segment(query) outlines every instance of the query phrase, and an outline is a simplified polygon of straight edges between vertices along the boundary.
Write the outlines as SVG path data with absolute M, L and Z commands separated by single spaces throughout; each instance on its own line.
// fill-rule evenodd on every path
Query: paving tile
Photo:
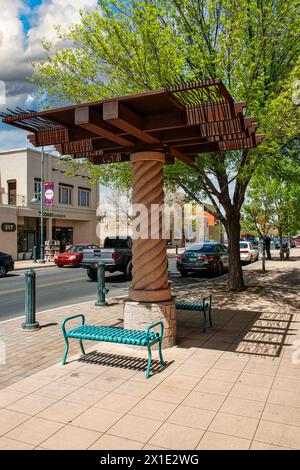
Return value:
M 235 384 L 230 393 L 229 396 L 240 398 L 241 398 L 258 401 L 266 401 L 267 398 L 269 393 L 269 388 L 261 387 L 256 387 L 254 386 L 237 383 L 238 384 Z
M 258 419 L 260 418 L 264 408 L 264 402 L 257 401 L 251 400 L 247 400 L 240 398 L 232 397 L 228 397 L 224 402 L 220 410 L 222 412 L 236 415 Z
M 96 374 L 88 373 L 84 372 L 79 369 L 74 370 L 74 371 L 67 375 L 65 375 L 59 378 L 55 381 L 58 384 L 65 384 L 72 385 L 78 388 L 81 387 L 90 382 L 94 379 L 99 375 L 102 373 Z
M 270 388 L 274 379 L 273 376 L 260 374 L 247 373 L 243 372 L 238 379 L 237 382 L 242 384 L 247 385 L 258 387 L 261 387 Z
M 270 395 L 269 395 L 268 399 L 268 403 L 271 403 L 279 405 L 285 405 L 295 407 L 300 407 L 300 393 L 291 391 L 287 391 L 271 389 Z
M 0 391 L 0 408 L 5 407 L 22 398 L 28 393 L 15 390 L 5 388 L 1 390 Z
M 49 382 L 46 380 L 41 379 L 37 379 L 30 377 L 23 380 L 22 379 L 9 387 L 13 390 L 18 390 L 22 392 L 26 392 L 31 393 L 36 391 L 41 388 Z
M 160 421 L 165 421 L 168 417 L 176 407 L 178 405 L 174 404 L 145 398 L 137 404 L 134 408 L 130 410 L 129 414 L 142 417 L 153 419 Z
M 291 425 L 300 426 L 300 408 L 283 405 L 278 406 L 277 404 L 267 403 L 265 407 L 263 415 L 262 414 L 262 419 L 268 421 L 272 421 Z M 300 427 L 299 430 L 300 432 Z
M 122 383 L 124 383 L 126 379 L 112 376 L 104 376 L 104 374 L 103 374 L 91 381 L 85 385 L 86 388 L 90 388 L 96 390 L 102 391 L 104 390 L 109 392 L 114 390 L 119 387 Z
M 278 365 L 259 363 L 255 363 L 249 362 L 251 363 L 247 364 L 244 370 L 245 373 L 268 375 L 269 375 L 274 377 L 278 369 Z
M 10 410 L 4 409 L 0 409 L 0 436 L 1 436 L 5 434 L 9 431 L 11 430 L 25 421 L 29 419 L 28 415 L 17 412 Z
M 64 425 L 57 422 L 47 420 L 40 418 L 33 417 L 15 428 L 6 435 L 9 438 L 25 442 L 36 446 L 56 432 Z
M 75 403 L 71 403 L 63 400 L 60 400 L 37 415 L 40 417 L 51 420 L 63 423 L 69 423 L 73 421 L 78 415 L 82 413 L 87 409 L 87 405 L 80 405 Z
M 187 390 L 162 384 L 155 388 L 148 396 L 149 399 L 167 402 L 168 403 L 178 404 L 182 402 L 184 398 L 188 395 L 189 391 Z
M 270 444 L 257 441 L 253 441 L 250 448 L 252 450 L 293 450 L 287 447 L 283 447 Z
M 57 399 L 58 400 L 63 398 L 75 391 L 78 390 L 78 387 L 72 385 L 66 384 L 61 384 L 56 382 L 52 382 L 43 387 L 38 390 L 38 395 L 48 397 L 52 398 L 52 397 Z
M 217 433 L 209 431 L 205 433 L 197 447 L 197 450 L 245 450 L 249 449 L 252 440 Z
M 146 443 L 148 441 L 161 425 L 162 423 L 158 421 L 150 419 L 137 416 L 130 415 L 126 415 L 117 423 L 110 429 L 109 433 L 113 435 L 123 437 L 128 439 Z
M 131 440 L 107 434 L 105 434 L 93 444 L 88 450 L 139 450 L 143 448 L 143 443 L 141 442 Z
M 100 438 L 101 434 L 97 432 L 68 425 L 66 425 L 48 439 L 42 443 L 42 448 L 52 450 L 83 450 L 88 448 L 96 441 Z
M 236 382 L 240 374 L 240 371 L 235 371 L 222 369 L 214 367 L 206 374 L 205 378 L 208 379 L 225 382 L 234 383 Z
M 283 390 L 287 391 L 296 392 L 300 393 L 300 375 L 298 375 L 299 378 L 276 377 L 276 378 L 273 385 L 273 389 L 279 390 Z
M 32 393 L 6 407 L 8 409 L 34 416 L 43 410 L 47 408 L 57 401 L 57 399 L 52 397 L 52 398 L 41 396 L 37 393 Z
M 193 377 L 182 375 L 181 375 L 174 373 L 164 381 L 164 386 L 172 386 L 177 388 L 181 388 L 185 390 L 191 390 L 198 384 L 199 380 L 197 377 Z
M 100 401 L 105 396 L 110 393 L 109 392 L 96 390 L 83 387 L 82 387 L 67 395 L 64 399 L 64 400 L 72 403 L 83 404 L 81 405 L 91 406 L 95 404 Z
M 205 430 L 209 426 L 216 414 L 214 411 L 206 410 L 198 408 L 194 408 L 185 406 L 179 406 L 171 415 L 167 420 L 167 422 L 184 426 L 191 427 L 198 429 L 202 429 Z
M 157 385 L 151 383 L 149 378 L 147 382 L 147 383 L 131 380 L 125 382 L 116 389 L 115 392 L 121 394 L 127 395 L 139 398 L 143 398 L 152 392 L 152 391 L 156 386 Z
M 279 423 L 269 421 L 261 420 L 254 438 L 255 441 L 259 441 L 269 443 L 273 445 L 284 446 L 294 449 L 299 450 L 300 446 L 300 427 Z
M 222 404 L 225 398 L 225 396 L 208 393 L 193 391 L 187 397 L 182 403 L 182 405 L 197 408 L 214 411 L 218 411 Z
M 94 407 L 110 410 L 121 413 L 125 413 L 132 409 L 140 399 L 140 398 L 128 395 L 121 394 L 116 392 L 111 392 L 106 396 L 102 399 L 95 403 Z
M 204 433 L 204 431 L 199 429 L 193 429 L 175 424 L 165 423 L 160 428 L 154 435 L 151 439 L 149 443 L 158 446 L 160 445 L 166 448 L 170 449 L 183 450 L 194 449 L 197 445 L 199 441 Z
M 75 426 L 87 429 L 89 429 L 101 432 L 105 432 L 123 416 L 123 413 L 118 413 L 114 411 L 97 408 L 95 406 L 90 408 L 84 412 L 79 416 L 73 420 L 72 425 Z
M 232 383 L 208 379 L 209 378 L 203 378 L 195 388 L 194 391 L 198 391 L 206 393 L 209 393 L 221 395 L 227 395 L 230 391 L 232 388 Z
M 209 427 L 209 431 L 218 433 L 227 434 L 232 436 L 241 437 L 247 439 L 251 439 L 253 436 L 256 430 L 258 422 L 258 419 L 256 419 L 223 413 L 219 412 L 216 416 L 212 422 Z
M 3 436 L 4 437 L 0 437 L 0 450 L 30 450 L 34 449 L 34 445 L 30 445 L 26 443 L 14 440 Z

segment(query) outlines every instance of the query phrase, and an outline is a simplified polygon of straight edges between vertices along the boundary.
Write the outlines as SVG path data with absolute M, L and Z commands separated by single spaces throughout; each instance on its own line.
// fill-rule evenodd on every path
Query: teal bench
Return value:
M 151 324 L 144 331 L 132 330 L 108 326 L 101 326 L 85 325 L 85 316 L 82 314 L 78 314 L 64 319 L 62 323 L 62 330 L 66 345 L 62 361 L 62 365 L 66 364 L 67 357 L 69 349 L 69 338 L 73 338 L 78 339 L 82 353 L 85 355 L 85 351 L 83 345 L 83 340 L 100 341 L 105 342 L 118 343 L 128 345 L 143 346 L 147 347 L 148 353 L 148 361 L 146 373 L 146 378 L 149 379 L 152 357 L 151 346 L 158 343 L 158 347 L 160 360 L 161 369 L 165 365 L 162 354 L 162 345 L 164 329 L 164 325 L 161 321 Z M 76 318 L 81 318 L 81 325 L 70 330 L 66 331 L 66 322 Z M 160 326 L 160 332 L 152 331 L 155 326 Z
M 177 309 L 186 310 L 199 311 L 203 312 L 203 325 L 202 329 L 205 334 L 206 330 L 207 316 L 208 313 L 209 323 L 211 328 L 212 326 L 211 310 L 212 300 L 212 296 L 210 295 L 208 296 L 203 298 L 202 301 L 176 301 L 176 307 Z

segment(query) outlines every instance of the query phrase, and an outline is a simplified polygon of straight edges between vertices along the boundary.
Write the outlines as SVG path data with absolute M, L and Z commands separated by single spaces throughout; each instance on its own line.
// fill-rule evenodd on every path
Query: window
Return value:
M 8 181 L 8 204 L 11 205 L 16 205 L 16 180 L 12 180 L 14 181 Z
M 59 185 L 59 203 L 62 204 L 71 205 L 72 203 L 72 187 L 67 186 Z
M 39 178 L 35 178 L 34 181 L 34 196 L 39 202 L 41 199 L 41 180 Z
M 84 207 L 89 207 L 89 206 L 90 200 L 89 202 L 90 196 L 90 190 L 82 189 L 79 188 L 78 193 L 78 205 Z

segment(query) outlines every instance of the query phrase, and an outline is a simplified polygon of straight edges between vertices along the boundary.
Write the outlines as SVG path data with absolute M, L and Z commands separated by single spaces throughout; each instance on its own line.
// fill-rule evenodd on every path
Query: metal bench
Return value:
M 212 327 L 211 308 L 212 300 L 212 296 L 210 295 L 208 296 L 203 298 L 202 301 L 176 301 L 176 309 L 187 310 L 199 311 L 203 312 L 203 325 L 202 330 L 205 334 L 206 331 L 207 315 L 208 312 L 208 315 L 210 327 Z
M 164 324 L 160 321 L 152 324 L 147 327 L 145 331 L 131 330 L 116 327 L 87 325 L 85 323 L 85 316 L 82 314 L 78 314 L 64 319 L 62 323 L 62 330 L 66 345 L 62 361 L 62 365 L 65 365 L 69 349 L 69 338 L 73 338 L 78 339 L 82 353 L 85 355 L 85 351 L 83 345 L 83 340 L 87 340 L 109 342 L 129 345 L 144 346 L 148 348 L 148 361 L 146 373 L 146 378 L 149 378 L 151 363 L 152 359 L 151 346 L 158 343 L 158 346 L 161 369 L 164 365 L 162 353 L 162 344 L 164 329 Z M 81 318 L 82 320 L 81 325 L 66 332 L 66 322 L 76 318 Z M 155 326 L 160 326 L 160 332 L 152 331 Z

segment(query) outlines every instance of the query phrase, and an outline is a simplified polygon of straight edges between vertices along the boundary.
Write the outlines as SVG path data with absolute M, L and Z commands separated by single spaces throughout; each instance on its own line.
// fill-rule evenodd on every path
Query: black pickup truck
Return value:
M 97 280 L 97 265 L 100 260 L 104 262 L 105 266 L 105 270 L 112 273 L 118 271 L 123 272 L 128 280 L 131 280 L 132 262 L 132 241 L 131 237 L 106 237 L 105 239 L 103 248 L 87 249 L 83 251 L 83 256 L 81 266 L 86 269 L 88 277 L 92 280 Z

